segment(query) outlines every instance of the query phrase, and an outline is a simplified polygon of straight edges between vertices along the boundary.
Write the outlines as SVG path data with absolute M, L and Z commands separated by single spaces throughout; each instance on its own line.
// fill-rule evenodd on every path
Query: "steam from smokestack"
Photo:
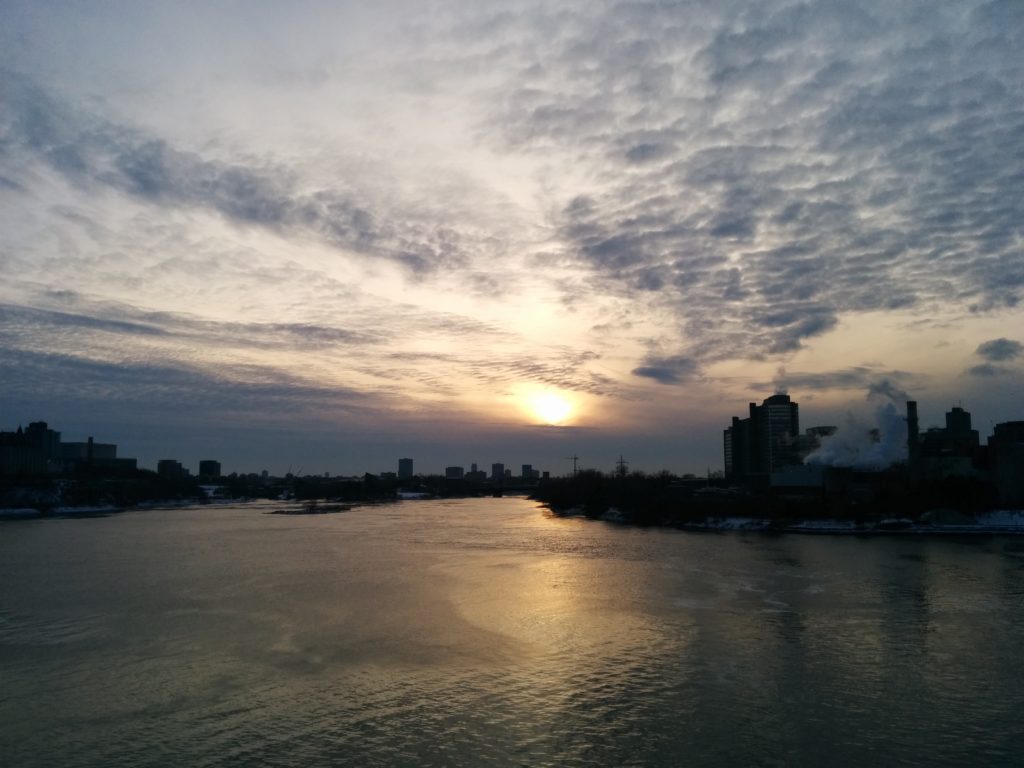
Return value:
M 897 405 L 904 406 L 910 398 L 909 394 L 904 391 L 887 379 L 883 379 L 878 382 L 869 386 L 867 398 L 870 400 L 874 398 Z
M 867 400 L 876 404 L 873 425 L 848 413 L 845 421 L 834 434 L 823 438 L 820 447 L 806 457 L 805 463 L 868 470 L 881 470 L 907 459 L 907 424 L 897 404 L 904 406 L 909 398 L 908 394 L 888 380 L 882 380 L 868 388 Z

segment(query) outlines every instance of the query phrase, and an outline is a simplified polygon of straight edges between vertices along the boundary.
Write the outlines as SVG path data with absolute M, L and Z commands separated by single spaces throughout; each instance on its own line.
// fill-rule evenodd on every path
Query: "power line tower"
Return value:
M 575 454 L 571 457 L 565 457 L 569 460 L 573 460 L 573 477 L 576 477 L 578 472 L 577 465 L 579 457 Z
M 628 468 L 628 462 L 624 460 L 623 456 L 621 454 L 616 464 L 616 475 L 621 478 L 623 478 L 626 476 Z

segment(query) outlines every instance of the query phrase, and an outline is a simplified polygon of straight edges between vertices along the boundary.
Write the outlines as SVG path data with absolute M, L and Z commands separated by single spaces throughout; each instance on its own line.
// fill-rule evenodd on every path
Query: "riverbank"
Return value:
M 544 504 L 558 517 L 580 517 L 617 524 L 665 527 L 696 532 L 720 532 L 785 533 L 823 535 L 936 535 L 954 536 L 977 535 L 1024 535 L 1024 510 L 1000 510 L 969 517 L 958 515 L 958 522 L 939 522 L 950 515 L 936 514 L 935 519 L 915 520 L 903 517 L 880 518 L 876 520 L 798 519 L 735 516 L 709 517 L 702 520 L 667 520 L 653 523 L 648 520 L 638 521 L 630 514 L 616 508 L 610 508 L 597 515 L 591 514 L 582 506 L 559 510 Z
M 11 520 L 24 520 L 58 518 L 79 518 L 107 516 L 132 511 L 155 510 L 169 510 L 200 506 L 218 507 L 223 506 L 235 506 L 252 501 L 247 499 L 226 499 L 214 501 L 189 500 L 158 500 L 129 505 L 96 504 L 92 505 L 67 505 L 48 507 L 22 507 L 0 508 L 0 521 Z

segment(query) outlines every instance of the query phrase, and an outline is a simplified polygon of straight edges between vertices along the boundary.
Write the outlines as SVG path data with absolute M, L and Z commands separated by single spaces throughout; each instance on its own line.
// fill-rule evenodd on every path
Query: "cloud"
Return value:
M 535 354 L 517 352 L 499 355 L 489 354 L 477 358 L 470 356 L 462 358 L 460 369 L 467 376 L 490 387 L 532 382 L 561 389 L 614 398 L 623 397 L 620 385 L 610 376 L 592 370 L 588 364 L 600 357 L 592 351 L 557 346 L 545 349 L 542 358 Z
M 83 312 L 70 312 L 0 304 L 1 333 L 9 342 L 37 348 L 58 344 L 57 334 L 84 340 L 98 333 L 116 337 L 149 337 L 163 342 L 192 344 L 208 348 L 212 346 L 249 347 L 260 349 L 320 349 L 326 347 L 365 345 L 382 342 L 384 333 L 351 330 L 308 323 L 273 323 L 212 321 L 181 313 L 143 311 L 125 305 L 101 304 L 81 301 Z M 65 293 L 65 301 L 70 303 L 78 297 Z
M 997 366 L 990 363 L 984 363 L 968 368 L 966 372 L 970 375 L 981 378 L 986 378 L 1007 375 L 1013 372 L 1009 369 L 1002 366 Z
M 1019 222 L 1024 214 L 1015 163 L 1024 135 L 1024 114 L 1016 109 L 1023 75 L 1013 31 L 1022 22 L 1020 9 L 975 2 L 959 13 L 919 14 L 915 9 L 881 2 L 850 4 L 822 1 L 754 8 L 741 4 L 613 5 L 597 10 L 570 5 L 556 16 L 529 10 L 504 23 L 500 60 L 523 60 L 514 77 L 495 89 L 485 127 L 487 135 L 514 151 L 537 152 L 591 168 L 586 193 L 575 192 L 551 218 L 569 254 L 590 274 L 589 291 L 606 294 L 652 293 L 649 304 L 677 316 L 681 348 L 731 356 L 786 355 L 833 328 L 842 314 L 891 310 L 958 308 L 984 313 L 1018 305 L 1024 292 L 1024 262 L 1020 259 Z
M 62 101 L 25 78 L 4 71 L 9 87 L 0 92 L 0 105 L 9 115 L 0 126 L 0 155 L 12 168 L 38 159 L 85 192 L 110 189 L 149 206 L 204 210 L 241 226 L 259 227 L 281 234 L 313 237 L 343 252 L 392 261 L 421 276 L 443 268 L 466 267 L 488 238 L 477 241 L 478 235 L 440 218 L 436 210 L 418 210 L 413 202 L 400 212 L 373 206 L 376 190 L 354 191 L 345 180 L 332 186 L 309 189 L 292 170 L 267 160 L 256 161 L 244 156 L 228 161 L 177 148 L 168 141 L 138 129 L 115 124 Z M 7 186 L 17 187 L 18 182 L 9 180 Z
M 37 330 L 44 328 L 74 328 L 128 335 L 157 336 L 166 335 L 165 330 L 153 324 L 88 316 L 70 313 L 36 309 L 25 307 L 0 304 L 0 327 L 7 336 L 13 336 L 15 328 L 30 328 Z
M 10 349 L 0 362 L 0 370 L 7 385 L 9 397 L 31 401 L 40 381 L 47 381 L 46 402 L 56 405 L 63 402 L 89 403 L 89 408 L 101 408 L 108 411 L 117 408 L 144 413 L 180 414 L 185 408 L 190 418 L 211 417 L 219 420 L 232 414 L 246 414 L 250 417 L 273 420 L 280 416 L 325 417 L 346 413 L 364 418 L 385 406 L 387 397 L 336 386 L 319 385 L 296 375 L 264 366 L 222 365 L 215 369 L 174 361 L 159 363 L 124 360 L 109 362 L 68 354 Z
M 1019 342 L 1005 338 L 999 338 L 984 342 L 977 347 L 976 354 L 989 361 L 994 362 L 1000 362 L 1014 359 L 1020 356 L 1024 351 L 1024 346 Z
M 221 370 L 240 381 L 240 406 L 284 412 L 330 402 L 317 393 L 336 384 L 348 402 L 449 416 L 525 382 L 617 399 L 651 393 L 644 381 L 689 386 L 712 403 L 715 371 L 743 371 L 766 380 L 781 363 L 800 370 L 778 377 L 789 389 L 860 389 L 885 379 L 911 392 L 925 377 L 900 370 L 896 349 L 935 349 L 935 328 L 951 327 L 950 344 L 977 345 L 976 328 L 1015 327 L 1024 299 L 1024 266 L 1020 246 L 1024 65 L 1019 54 L 1020 4 L 964 0 L 955 6 L 830 0 L 743 1 L 465 4 L 442 0 L 426 7 L 317 14 L 235 14 L 187 3 L 167 15 L 115 13 L 98 5 L 39 21 L 15 7 L 0 34 L 0 162 L 0 335 L 5 354 L 53 354 L 51 369 L 33 357 L 38 382 L 54 371 L 61 396 L 72 391 L 60 371 L 121 393 L 123 370 L 162 403 L 156 373 L 168 375 L 167 393 L 186 398 L 188 387 L 218 403 Z M 979 347 L 973 387 L 993 392 L 1021 353 L 993 338 Z M 879 338 L 868 364 L 837 347 L 885 321 L 906 336 Z M 933 393 L 948 385 L 942 361 L 917 357 Z M 650 424 L 673 402 L 669 391 L 635 409 Z M 21 377 L 12 398 L 33 394 L 32 378 Z M 294 385 L 296 402 L 271 393 Z
M 680 384 L 699 376 L 699 365 L 695 359 L 684 356 L 676 356 L 664 357 L 650 356 L 645 360 L 643 365 L 633 369 L 632 373 L 637 376 L 652 379 L 662 384 Z
M 885 401 L 900 403 L 904 403 L 910 399 L 910 395 L 905 391 L 888 379 L 883 379 L 873 383 L 869 386 L 867 395 L 868 399 L 876 398 Z
M 895 400 L 906 400 L 909 396 L 894 382 L 918 383 L 915 375 L 905 371 L 895 370 L 884 370 L 878 366 L 868 365 L 860 365 L 838 370 L 814 372 L 790 372 L 781 368 L 773 382 L 762 382 L 754 384 L 755 388 L 779 391 L 812 390 L 816 391 L 836 389 L 841 390 L 866 390 L 870 393 L 886 395 Z

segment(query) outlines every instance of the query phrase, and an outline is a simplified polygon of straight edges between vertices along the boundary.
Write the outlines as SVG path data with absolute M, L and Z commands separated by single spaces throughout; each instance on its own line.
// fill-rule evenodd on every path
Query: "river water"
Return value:
M 319 516 L 270 516 L 266 505 L 139 511 L 99 518 L 19 521 L 0 524 L 0 762 L 4 766 L 394 766 L 398 765 L 709 766 L 1021 765 L 1024 760 L 1024 541 L 1015 538 L 939 539 L 688 533 L 555 517 L 525 499 L 402 502 Z

